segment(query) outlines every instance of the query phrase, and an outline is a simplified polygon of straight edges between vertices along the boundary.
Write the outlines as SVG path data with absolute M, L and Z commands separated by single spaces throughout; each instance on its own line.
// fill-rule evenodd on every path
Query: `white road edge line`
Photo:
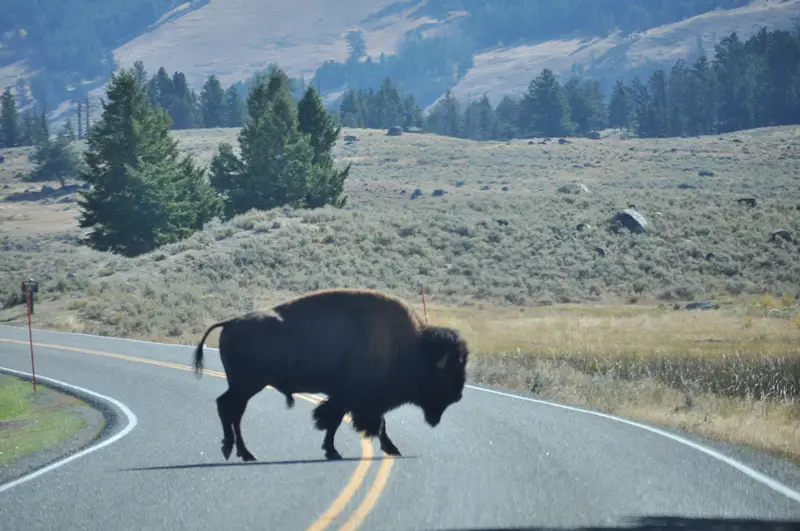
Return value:
M 115 399 L 90 390 L 50 378 L 37 375 L 37 380 L 54 383 L 92 396 L 115 405 L 127 416 L 127 424 L 123 429 L 104 441 L 78 452 L 10 482 L 0 485 L 0 492 L 3 492 L 51 471 L 88 454 L 94 452 L 119 440 L 129 434 L 138 425 L 138 420 L 135 414 L 123 403 Z M 4 367 L 0 367 L 4 371 L 24 376 L 31 377 L 30 373 L 15 370 Z
M 509 393 L 488 389 L 468 384 L 464 387 L 474 390 L 561 409 L 595 416 L 629 425 L 667 438 L 678 443 L 691 448 L 732 467 L 754 480 L 759 482 L 794 501 L 800 503 L 800 492 L 734 459 L 712 449 L 687 439 L 660 429 L 620 417 L 605 413 L 556 403 L 545 400 L 531 398 Z M 33 329 L 41 332 L 55 334 L 78 335 L 103 339 L 116 340 L 155 345 L 173 346 L 187 348 L 194 348 L 194 345 L 158 342 L 81 333 L 62 332 L 53 330 Z M 7 328 L 24 330 L 23 328 L 5 325 L 1 328 Z M 204 347 L 214 351 L 218 349 L 204 345 Z

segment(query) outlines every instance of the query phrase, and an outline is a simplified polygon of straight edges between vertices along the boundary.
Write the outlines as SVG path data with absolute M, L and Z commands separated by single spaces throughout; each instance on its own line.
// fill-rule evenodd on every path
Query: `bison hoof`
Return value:
M 381 445 L 381 450 L 387 454 L 387 455 L 394 456 L 401 456 L 399 449 L 395 446 L 393 444 L 389 443 L 388 445 Z
M 326 459 L 331 460 L 340 460 L 343 458 L 342 457 L 336 449 L 325 450 L 325 455 Z
M 242 449 L 244 450 L 237 451 L 237 456 L 241 457 L 242 460 L 246 462 L 253 461 L 257 460 L 257 459 L 251 452 L 246 449 Z
M 228 460 L 232 452 L 233 445 L 232 441 L 231 443 L 227 443 L 223 442 L 223 444 L 221 448 L 222 453 L 226 460 Z

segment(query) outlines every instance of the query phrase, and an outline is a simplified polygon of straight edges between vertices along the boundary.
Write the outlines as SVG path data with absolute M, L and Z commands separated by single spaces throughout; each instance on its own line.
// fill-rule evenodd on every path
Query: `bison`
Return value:
M 223 429 L 222 454 L 228 460 L 235 442 L 238 456 L 248 462 L 256 459 L 243 442 L 240 424 L 248 401 L 266 386 L 271 386 L 285 396 L 287 408 L 294 405 L 293 393 L 323 393 L 328 397 L 314 409 L 312 415 L 317 430 L 325 431 L 322 447 L 327 459 L 342 459 L 334 445 L 334 436 L 346 413 L 350 413 L 353 429 L 364 435 L 379 438 L 381 450 L 390 455 L 401 455 L 386 431 L 385 413 L 407 403 L 420 407 L 428 424 L 433 427 L 438 425 L 445 410 L 461 399 L 466 377 L 468 346 L 457 330 L 447 327 L 428 325 L 402 299 L 374 290 L 350 289 L 332 289 L 312 292 L 280 304 L 268 310 L 254 311 L 214 324 L 208 328 L 194 352 L 194 370 L 199 379 L 202 373 L 204 341 L 213 329 L 220 327 L 219 351 L 229 388 L 215 400 Z

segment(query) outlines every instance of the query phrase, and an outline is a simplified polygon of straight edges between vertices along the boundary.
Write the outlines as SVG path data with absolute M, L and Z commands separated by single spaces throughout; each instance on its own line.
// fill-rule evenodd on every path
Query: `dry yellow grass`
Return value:
M 420 286 L 425 287 L 429 320 L 461 329 L 472 345 L 471 379 L 696 432 L 800 460 L 800 321 L 797 242 L 770 241 L 770 231 L 784 227 L 796 236 L 800 231 L 797 163 L 800 127 L 781 127 L 693 139 L 635 140 L 571 140 L 570 144 L 529 145 L 527 141 L 478 143 L 429 135 L 386 136 L 384 131 L 346 130 L 360 138 L 355 146 L 336 146 L 339 162 L 354 162 L 348 182 L 349 208 L 341 210 L 251 212 L 133 260 L 75 246 L 77 211 L 58 211 L 63 205 L 0 202 L 15 218 L 0 224 L 0 292 L 7 307 L 0 311 L 0 323 L 27 324 L 17 293 L 21 278 L 36 277 L 42 281 L 34 322 L 37 327 L 194 344 L 210 322 L 257 307 L 265 307 L 303 291 L 334 285 L 384 288 L 407 298 L 421 311 Z M 220 140 L 234 141 L 236 129 L 176 131 L 182 149 L 207 164 Z M 609 216 L 632 201 L 655 228 L 648 235 L 612 234 L 603 230 Z M 18 174 L 27 168 L 22 152 L 6 153 L 8 163 L 0 168 L 0 197 L 18 189 L 55 183 L 21 184 Z M 694 298 L 710 299 L 721 304 L 720 310 L 689 312 L 671 306 Z M 559 193 L 561 184 L 578 181 L 590 187 L 587 195 Z M 758 208 L 742 208 L 735 199 L 756 195 Z M 574 230 L 579 221 L 594 227 L 588 234 Z M 412 201 L 407 196 L 418 187 L 425 195 Z M 698 189 L 678 189 L 683 182 L 697 183 Z M 437 188 L 448 192 L 440 198 L 430 195 Z M 605 257 L 597 257 L 596 246 L 605 248 Z
M 595 307 L 497 308 L 434 308 L 428 314 L 432 322 L 454 326 L 463 331 L 478 354 L 469 372 L 474 381 L 514 388 L 632 418 L 691 431 L 722 440 L 746 445 L 800 462 L 800 338 L 799 316 L 793 319 L 746 315 L 743 301 L 731 311 L 694 313 L 655 308 L 604 306 Z

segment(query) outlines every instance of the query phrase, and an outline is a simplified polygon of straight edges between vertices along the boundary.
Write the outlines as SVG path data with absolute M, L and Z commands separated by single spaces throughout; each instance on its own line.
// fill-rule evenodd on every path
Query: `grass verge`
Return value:
M 75 434 L 85 426 L 85 420 L 75 406 L 88 406 L 84 402 L 72 396 L 55 391 L 37 382 L 37 389 L 35 393 L 30 382 L 8 375 L 0 375 L 0 467 L 5 467 L 14 460 L 57 445 Z

